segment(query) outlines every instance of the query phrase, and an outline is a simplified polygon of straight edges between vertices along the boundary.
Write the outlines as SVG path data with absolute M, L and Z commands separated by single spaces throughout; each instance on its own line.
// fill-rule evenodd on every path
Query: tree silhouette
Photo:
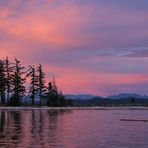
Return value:
M 23 72 L 24 67 L 22 67 L 20 61 L 15 58 L 15 62 L 14 71 L 12 76 L 13 92 L 13 93 L 10 99 L 10 105 L 14 106 L 18 106 L 20 105 L 22 96 L 24 96 L 24 94 L 26 91 L 26 89 L 24 85 L 26 79 L 24 77 L 23 79 L 23 74 L 24 76 L 25 72 Z
M 47 94 L 48 100 L 47 102 L 48 106 L 55 106 L 55 100 L 53 87 L 51 82 L 49 82 L 48 85 L 48 90 Z
M 48 106 L 58 106 L 58 92 L 57 88 L 54 77 L 51 82 L 48 83 Z
M 6 88 L 7 100 L 7 104 L 10 100 L 10 92 L 12 92 L 12 76 L 13 68 L 12 63 L 9 61 L 8 56 L 5 61 L 5 82 Z
M 38 76 L 36 75 L 36 71 L 34 67 L 35 66 L 29 66 L 29 71 L 28 69 L 27 77 L 31 77 L 31 80 L 29 90 L 29 95 L 31 99 L 32 97 L 32 101 L 31 105 L 33 105 L 34 107 L 35 102 L 35 98 L 38 92 L 38 86 L 39 88 L 38 80 Z
M 47 102 L 48 106 L 67 106 L 68 105 L 66 100 L 63 94 L 62 95 L 62 91 L 58 91 L 57 86 L 55 82 L 55 81 L 54 77 L 51 82 L 48 83 L 48 94 L 47 92 L 48 101 Z
M 43 65 L 39 64 L 38 68 L 37 68 L 39 76 L 38 75 L 39 83 L 39 92 L 40 106 L 42 103 L 42 98 L 44 95 L 46 91 L 45 81 L 46 83 L 45 78 L 45 73 L 43 71 L 42 66 Z
M 5 81 L 6 83 L 5 74 L 4 61 L 2 60 L 0 60 L 0 89 L 1 103 L 4 104 L 5 104 L 5 90 L 6 88 Z
M 35 100 L 38 96 L 39 98 L 39 104 L 42 105 L 46 103 L 49 106 L 64 106 L 68 105 L 67 101 L 62 93 L 62 91 L 59 91 L 55 82 L 54 78 L 48 83 L 48 87 L 46 87 L 45 82 L 45 74 L 43 71 L 42 65 L 40 63 L 37 68 L 37 69 L 33 66 L 29 66 L 28 72 L 24 72 L 25 67 L 23 67 L 18 59 L 16 57 L 14 62 L 9 61 L 9 60 L 8 56 L 5 60 L 0 60 L 0 101 L 2 105 L 8 104 L 9 105 L 13 106 L 17 106 L 21 105 L 21 100 L 24 95 L 25 95 L 26 91 L 25 85 L 26 77 L 30 78 L 30 85 L 28 93 L 30 98 L 31 98 L 31 105 L 35 106 Z M 46 99 L 42 103 L 43 98 Z

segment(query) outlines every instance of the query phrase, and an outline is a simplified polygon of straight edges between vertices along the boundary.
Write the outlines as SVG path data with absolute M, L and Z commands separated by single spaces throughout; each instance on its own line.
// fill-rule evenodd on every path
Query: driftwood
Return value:
M 148 120 L 144 119 L 120 119 L 120 121 L 127 121 L 140 122 L 148 122 Z

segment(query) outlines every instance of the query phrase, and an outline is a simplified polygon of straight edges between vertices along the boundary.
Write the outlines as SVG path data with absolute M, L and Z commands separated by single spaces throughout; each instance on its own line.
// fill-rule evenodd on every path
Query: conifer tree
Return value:
M 63 92 L 59 92 L 57 88 L 57 86 L 55 82 L 55 81 L 54 77 L 51 82 L 48 83 L 48 94 L 47 92 L 48 99 L 47 104 L 48 102 L 48 106 L 66 106 L 66 102 L 65 98 L 62 93 Z
M 54 94 L 53 90 L 54 92 L 52 85 L 52 83 L 50 81 L 48 84 L 48 90 L 47 94 L 48 100 L 47 102 L 48 106 L 54 106 L 55 103 L 53 102 L 55 101 L 54 98 Z
M 15 58 L 15 62 L 14 71 L 12 76 L 13 88 L 13 94 L 10 101 L 10 105 L 16 106 L 20 105 L 21 101 L 22 100 L 20 100 L 22 96 L 23 98 L 25 91 L 26 93 L 26 91 L 24 84 L 26 79 L 22 76 L 26 73 L 22 70 L 26 67 L 22 67 L 20 61 Z
M 38 80 L 38 76 L 36 75 L 36 71 L 34 67 L 35 66 L 29 66 L 29 71 L 28 69 L 27 77 L 31 77 L 31 80 L 29 90 L 29 95 L 31 99 L 32 97 L 32 101 L 31 105 L 33 105 L 34 107 L 35 102 L 35 98 L 38 92 L 38 86 L 39 88 Z
M 3 60 L 0 60 L 0 89 L 1 103 L 4 104 L 5 104 L 5 88 L 6 90 L 5 84 L 5 79 L 6 81 L 5 77 L 5 73 L 4 62 Z
M 59 97 L 58 101 L 59 100 L 58 102 L 59 106 L 66 106 L 71 104 L 68 104 L 67 100 L 66 100 L 64 95 L 63 94 L 61 90 L 58 94 L 58 99 Z
M 53 90 L 54 95 L 57 96 L 58 96 L 58 90 L 55 80 L 55 78 L 53 78 L 51 82 Z
M 5 80 L 6 85 L 5 83 L 6 87 L 7 100 L 7 104 L 10 100 L 10 92 L 12 92 L 12 76 L 13 68 L 12 63 L 9 61 L 8 56 L 5 61 L 5 78 L 6 82 Z
M 37 69 L 38 71 L 39 76 L 38 74 L 39 84 L 39 92 L 40 106 L 42 103 L 42 98 L 44 95 L 46 91 L 45 81 L 46 83 L 45 78 L 45 73 L 43 71 L 42 66 L 40 63 Z
M 61 106 L 68 106 L 68 105 L 72 106 L 72 101 L 70 100 L 66 100 L 64 95 L 63 95 L 62 91 L 59 91 L 56 84 L 54 77 L 51 82 L 48 83 L 48 91 L 47 95 L 48 99 L 47 104 L 48 102 L 48 106 L 56 106 L 54 107 Z

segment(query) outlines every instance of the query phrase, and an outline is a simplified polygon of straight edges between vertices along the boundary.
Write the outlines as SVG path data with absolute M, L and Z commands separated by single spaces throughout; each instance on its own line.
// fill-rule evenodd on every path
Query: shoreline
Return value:
M 79 107 L 49 107 L 45 106 L 41 107 L 27 107 L 23 106 L 19 107 L 12 107 L 2 106 L 1 108 L 0 106 L 0 110 L 148 110 L 148 107 L 140 106 L 121 106 L 105 107 L 100 106 L 84 107 L 85 106 Z

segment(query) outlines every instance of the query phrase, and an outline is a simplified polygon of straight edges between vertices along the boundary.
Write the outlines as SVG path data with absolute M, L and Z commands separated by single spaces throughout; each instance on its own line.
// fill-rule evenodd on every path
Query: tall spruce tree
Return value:
M 29 66 L 29 71 L 28 69 L 27 77 L 30 77 L 31 79 L 29 90 L 29 96 L 32 100 L 31 106 L 32 104 L 34 107 L 35 103 L 35 98 L 38 92 L 39 83 L 37 82 L 39 82 L 38 77 L 36 74 L 36 68 L 35 70 L 34 66 Z
M 12 91 L 12 76 L 13 68 L 12 63 L 9 61 L 8 56 L 5 61 L 5 78 L 6 82 L 5 80 L 6 90 L 7 100 L 7 104 L 10 100 L 10 94 Z
M 2 60 L 0 60 L 0 94 L 1 100 L 1 104 L 5 104 L 5 90 L 6 88 L 5 81 L 6 83 L 5 74 L 4 61 Z
M 45 73 L 43 71 L 42 66 L 40 63 L 37 69 L 38 71 L 39 87 L 39 93 L 40 105 L 42 105 L 42 99 L 46 91 L 46 86 L 45 85 L 46 81 L 45 80 Z
M 10 101 L 10 105 L 15 106 L 19 106 L 21 102 L 21 98 L 23 97 L 25 92 L 26 92 L 26 89 L 24 85 L 26 79 L 22 76 L 26 73 L 23 71 L 25 67 L 22 67 L 20 61 L 15 58 L 15 62 L 14 71 L 12 76 L 13 88 L 13 95 L 11 97 Z

